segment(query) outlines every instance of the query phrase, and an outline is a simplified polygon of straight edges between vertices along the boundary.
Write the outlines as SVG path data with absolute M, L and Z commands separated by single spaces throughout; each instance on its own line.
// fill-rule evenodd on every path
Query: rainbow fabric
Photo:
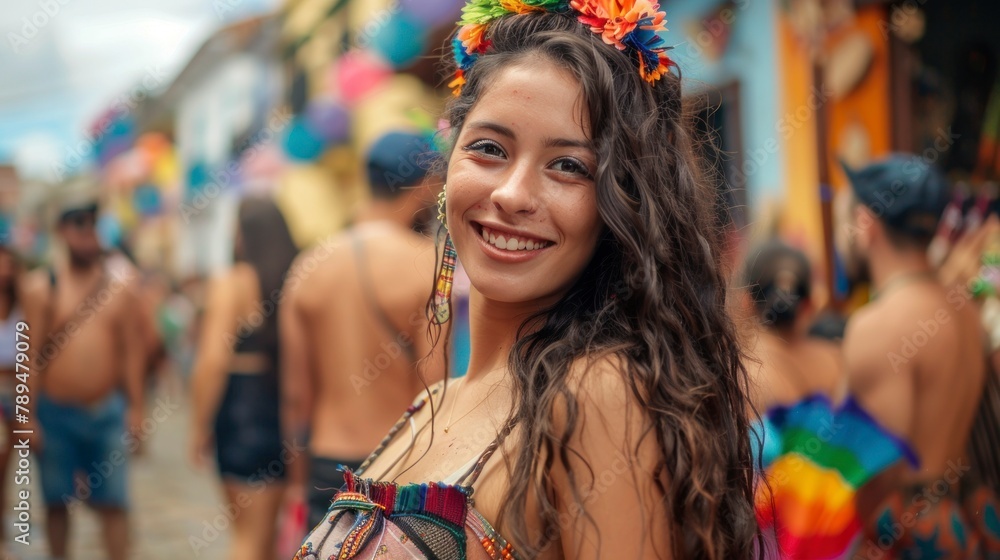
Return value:
M 759 480 L 756 495 L 757 517 L 762 529 L 774 536 L 782 558 L 819 560 L 840 558 L 846 555 L 862 528 L 854 503 L 857 490 L 870 479 L 904 458 L 916 467 L 917 457 L 904 441 L 884 429 L 851 398 L 836 409 L 825 396 L 808 396 L 792 406 L 776 407 L 770 410 L 755 430 L 755 446 L 763 440 L 763 453 L 759 461 L 765 480 Z

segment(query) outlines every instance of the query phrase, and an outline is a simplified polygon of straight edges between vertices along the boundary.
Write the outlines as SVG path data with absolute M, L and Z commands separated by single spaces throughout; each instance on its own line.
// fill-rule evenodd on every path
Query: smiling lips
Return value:
M 500 233 L 485 226 L 481 226 L 481 233 L 483 240 L 498 249 L 508 251 L 527 251 L 545 248 L 552 244 L 548 241 L 520 236 L 515 236 L 508 233 Z

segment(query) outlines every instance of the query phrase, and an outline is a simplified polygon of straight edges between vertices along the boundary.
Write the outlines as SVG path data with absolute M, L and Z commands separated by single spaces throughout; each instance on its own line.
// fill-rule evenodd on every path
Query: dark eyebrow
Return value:
M 513 131 L 509 128 L 499 124 L 487 121 L 477 121 L 467 125 L 471 128 L 477 128 L 490 130 L 507 137 L 511 139 L 516 139 L 516 136 Z
M 560 138 L 546 138 L 543 144 L 547 147 L 571 147 L 580 148 L 593 151 L 593 143 L 589 140 L 583 140 Z
M 543 143 L 547 147 L 574 147 L 593 151 L 593 144 L 590 140 L 586 140 L 559 138 L 546 138 Z M 469 128 L 487 129 L 514 140 L 516 139 L 515 133 L 509 128 L 493 122 L 487 121 L 477 121 L 468 124 Z

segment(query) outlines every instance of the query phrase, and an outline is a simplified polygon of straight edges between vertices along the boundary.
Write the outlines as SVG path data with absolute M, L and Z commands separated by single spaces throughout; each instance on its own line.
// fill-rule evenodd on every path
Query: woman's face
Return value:
M 467 116 L 449 160 L 447 187 L 447 224 L 460 259 L 474 287 L 488 299 L 508 303 L 558 299 L 572 284 L 592 257 L 603 226 L 598 216 L 594 178 L 597 164 L 580 85 L 572 75 L 545 59 L 532 58 L 530 64 L 513 65 L 501 71 L 491 85 L 485 88 Z

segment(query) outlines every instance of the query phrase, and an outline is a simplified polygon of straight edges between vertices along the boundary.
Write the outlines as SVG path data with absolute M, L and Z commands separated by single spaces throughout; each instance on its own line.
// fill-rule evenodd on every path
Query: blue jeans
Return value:
M 58 403 L 36 394 L 38 420 L 43 431 L 42 447 L 38 461 L 45 504 L 49 506 L 64 505 L 80 500 L 95 506 L 126 508 L 128 503 L 127 484 L 128 451 L 125 444 L 126 436 L 125 416 L 126 404 L 124 396 L 116 392 L 97 404 L 85 407 Z

